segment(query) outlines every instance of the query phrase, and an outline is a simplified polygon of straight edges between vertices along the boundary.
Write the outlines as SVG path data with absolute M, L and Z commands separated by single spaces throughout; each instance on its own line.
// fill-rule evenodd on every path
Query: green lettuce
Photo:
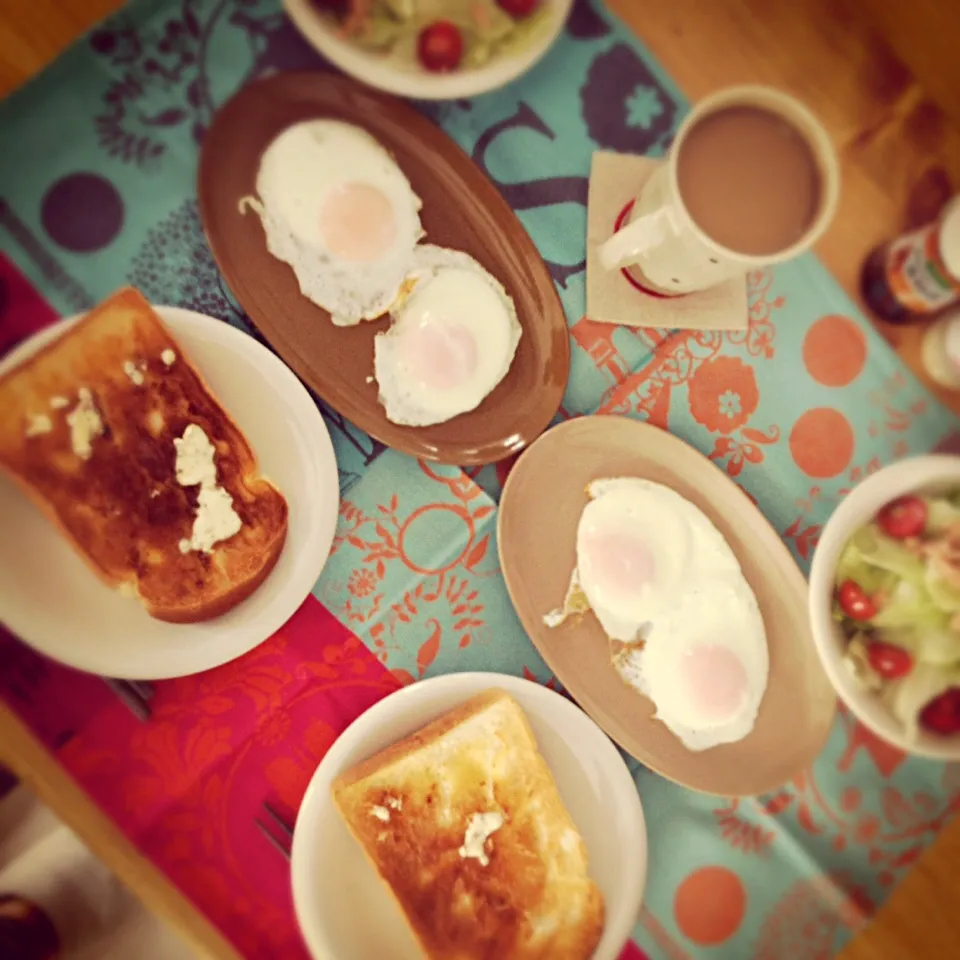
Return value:
M 944 532 L 952 526 L 960 523 L 960 504 L 945 498 L 932 497 L 926 499 L 928 511 L 927 515 L 926 530 L 927 534 L 935 534 Z

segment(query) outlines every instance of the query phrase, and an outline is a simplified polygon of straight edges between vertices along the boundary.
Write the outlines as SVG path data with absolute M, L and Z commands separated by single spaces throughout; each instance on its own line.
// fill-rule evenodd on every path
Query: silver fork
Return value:
M 153 695 L 154 691 L 152 684 L 146 682 L 109 678 L 104 678 L 105 682 L 113 692 L 142 723 L 150 719 L 151 714 L 149 702 Z
M 288 860 L 291 856 L 293 829 L 276 809 L 268 801 L 262 802 L 262 808 L 266 815 L 266 821 L 255 817 L 255 824 L 268 842 Z

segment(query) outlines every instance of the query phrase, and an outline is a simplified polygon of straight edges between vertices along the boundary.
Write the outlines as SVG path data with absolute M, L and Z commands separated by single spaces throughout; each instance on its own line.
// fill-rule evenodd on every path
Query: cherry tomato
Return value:
M 913 664 L 913 658 L 908 651 L 896 645 L 880 641 L 872 641 L 868 648 L 868 659 L 873 670 L 880 676 L 886 679 L 895 679 L 905 676 L 911 671 Z
M 924 707 L 920 714 L 920 725 L 929 732 L 944 736 L 948 736 L 960 732 L 960 687 L 951 687 Z
M 506 13 L 515 18 L 523 18 L 532 14 L 539 4 L 541 0 L 497 0 L 498 4 Z
M 455 70 L 460 62 L 463 52 L 463 41 L 459 29 L 452 22 L 440 20 L 422 29 L 418 38 L 418 57 L 423 66 L 428 70 L 434 72 L 443 72 Z
M 880 527 L 888 536 L 898 539 L 903 539 L 919 536 L 925 528 L 928 512 L 926 503 L 919 497 L 908 495 L 895 499 L 881 509 L 877 516 L 877 522 Z
M 873 602 L 861 587 L 854 580 L 846 580 L 838 587 L 837 599 L 843 613 L 851 619 L 863 621 L 871 619 L 876 614 L 876 608 Z

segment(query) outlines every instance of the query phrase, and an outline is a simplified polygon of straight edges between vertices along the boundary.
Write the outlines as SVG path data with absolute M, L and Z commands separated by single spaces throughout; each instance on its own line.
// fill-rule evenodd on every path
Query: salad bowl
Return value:
M 540 60 L 559 37 L 575 0 L 540 0 L 528 26 L 520 19 L 517 35 L 504 38 L 502 51 L 493 53 L 482 63 L 473 66 L 467 58 L 456 68 L 435 73 L 424 68 L 417 60 L 417 42 L 411 18 L 410 35 L 401 34 L 394 49 L 387 54 L 366 48 L 345 35 L 336 22 L 325 12 L 323 0 L 283 0 L 285 11 L 305 40 L 335 66 L 360 82 L 402 97 L 438 101 L 472 97 L 504 86 L 528 71 Z M 428 9 L 437 11 L 438 18 L 456 20 L 458 13 L 470 5 L 461 0 L 429 0 Z M 391 0 L 390 8 L 417 11 L 419 0 Z M 496 16 L 499 8 L 498 0 L 479 0 Z M 535 6 L 504 0 L 506 8 Z
M 960 456 L 932 455 L 902 460 L 871 475 L 847 495 L 825 524 L 813 558 L 809 581 L 809 611 L 812 634 L 823 666 L 841 701 L 877 736 L 906 752 L 947 761 L 960 761 L 960 731 L 945 736 L 946 731 L 960 725 L 924 710 L 954 687 L 960 704 L 960 594 L 944 583 L 917 541 L 941 543 L 951 525 L 960 523 Z M 930 730 L 939 724 L 945 728 L 940 734 Z M 859 593 L 848 586 L 864 584 Z

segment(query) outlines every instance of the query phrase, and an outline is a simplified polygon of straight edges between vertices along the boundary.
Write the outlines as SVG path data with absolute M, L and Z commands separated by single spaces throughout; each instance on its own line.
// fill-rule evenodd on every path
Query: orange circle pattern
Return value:
M 692 942 L 704 946 L 713 946 L 724 942 L 736 933 L 744 917 L 746 906 L 746 893 L 743 883 L 737 875 L 725 867 L 711 866 L 696 869 L 683 880 L 677 890 L 674 902 L 674 913 L 678 929 Z
M 813 478 L 828 478 L 836 476 L 844 471 L 852 460 L 855 442 L 853 430 L 846 416 L 835 408 L 818 408 L 806 412 L 800 416 L 794 425 L 789 438 L 789 446 L 794 462 L 804 473 Z
M 852 319 L 842 315 L 827 315 L 816 321 L 807 332 L 803 344 L 803 358 L 806 369 L 814 380 L 827 387 L 841 387 L 852 383 L 864 369 L 867 355 L 867 344 L 865 334 Z

